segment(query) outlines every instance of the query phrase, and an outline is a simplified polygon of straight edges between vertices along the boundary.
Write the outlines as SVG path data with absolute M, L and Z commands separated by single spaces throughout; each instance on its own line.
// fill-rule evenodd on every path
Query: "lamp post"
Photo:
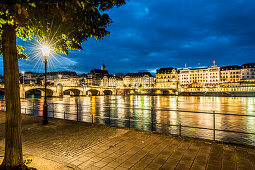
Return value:
M 42 124 L 45 125 L 49 124 L 48 123 L 48 111 L 47 96 L 47 60 L 49 56 L 50 50 L 47 46 L 43 46 L 42 48 L 42 52 L 44 60 L 45 68 L 45 74 L 44 89 L 45 94 L 44 97 L 43 113 L 43 120 Z

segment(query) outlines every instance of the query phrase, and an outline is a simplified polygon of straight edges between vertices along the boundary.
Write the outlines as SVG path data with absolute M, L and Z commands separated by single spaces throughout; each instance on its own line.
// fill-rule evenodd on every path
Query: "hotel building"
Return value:
M 181 87 L 214 87 L 219 85 L 220 81 L 220 67 L 216 67 L 218 66 L 216 65 L 213 66 L 208 68 L 203 68 L 193 69 L 185 68 L 182 70 L 180 70 L 180 83 Z
M 179 78 L 179 71 L 177 69 L 170 67 L 168 68 L 159 68 L 161 69 L 157 70 L 156 77 L 156 88 L 167 88 L 176 89 L 178 88 Z

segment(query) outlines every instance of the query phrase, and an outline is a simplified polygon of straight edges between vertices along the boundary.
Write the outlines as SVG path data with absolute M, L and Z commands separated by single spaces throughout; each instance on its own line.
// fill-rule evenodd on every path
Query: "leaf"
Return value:
M 27 11 L 23 6 L 22 10 L 23 14 L 27 17 L 28 16 L 28 12 Z
M 36 4 L 34 3 L 29 3 L 29 6 L 36 7 Z
M 7 23 L 7 21 L 2 18 L 0 18 L 0 24 L 2 24 L 3 25 Z

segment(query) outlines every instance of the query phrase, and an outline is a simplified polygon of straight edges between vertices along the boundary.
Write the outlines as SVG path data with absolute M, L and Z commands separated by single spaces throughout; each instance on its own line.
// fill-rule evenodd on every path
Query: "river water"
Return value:
M 76 97 L 48 98 L 49 108 L 49 116 L 53 116 L 57 118 L 83 121 L 109 125 L 123 127 L 129 127 L 149 131 L 151 130 L 169 134 L 180 134 L 184 136 L 203 138 L 212 140 L 215 132 L 213 131 L 214 123 L 213 112 L 218 113 L 232 114 L 230 115 L 215 115 L 215 128 L 221 130 L 238 131 L 251 133 L 255 133 L 255 97 L 224 97 L 170 96 L 151 96 L 141 95 L 136 96 L 131 95 L 129 96 L 102 96 Z M 255 146 L 255 135 L 220 131 L 216 131 L 215 136 L 216 140 L 237 143 L 243 143 Z M 28 98 L 21 101 L 22 105 L 22 113 L 29 114 L 33 114 L 42 116 L 43 102 L 43 98 Z M 0 101 L 1 110 L 4 110 L 4 100 Z M 193 126 L 179 128 L 180 123 L 183 126 Z M 194 127 L 210 128 L 208 129 L 199 129 Z M 235 116 L 237 115 L 252 115 L 250 116 Z

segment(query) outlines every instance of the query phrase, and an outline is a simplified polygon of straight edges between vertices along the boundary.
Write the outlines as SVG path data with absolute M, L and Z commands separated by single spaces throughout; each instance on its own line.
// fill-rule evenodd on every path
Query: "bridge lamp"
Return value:
M 45 94 L 44 98 L 43 113 L 43 120 L 42 124 L 44 125 L 48 124 L 48 111 L 47 96 L 47 60 L 50 54 L 51 49 L 47 46 L 42 46 L 42 48 L 41 49 L 44 60 L 45 68 L 45 74 L 44 89 Z

